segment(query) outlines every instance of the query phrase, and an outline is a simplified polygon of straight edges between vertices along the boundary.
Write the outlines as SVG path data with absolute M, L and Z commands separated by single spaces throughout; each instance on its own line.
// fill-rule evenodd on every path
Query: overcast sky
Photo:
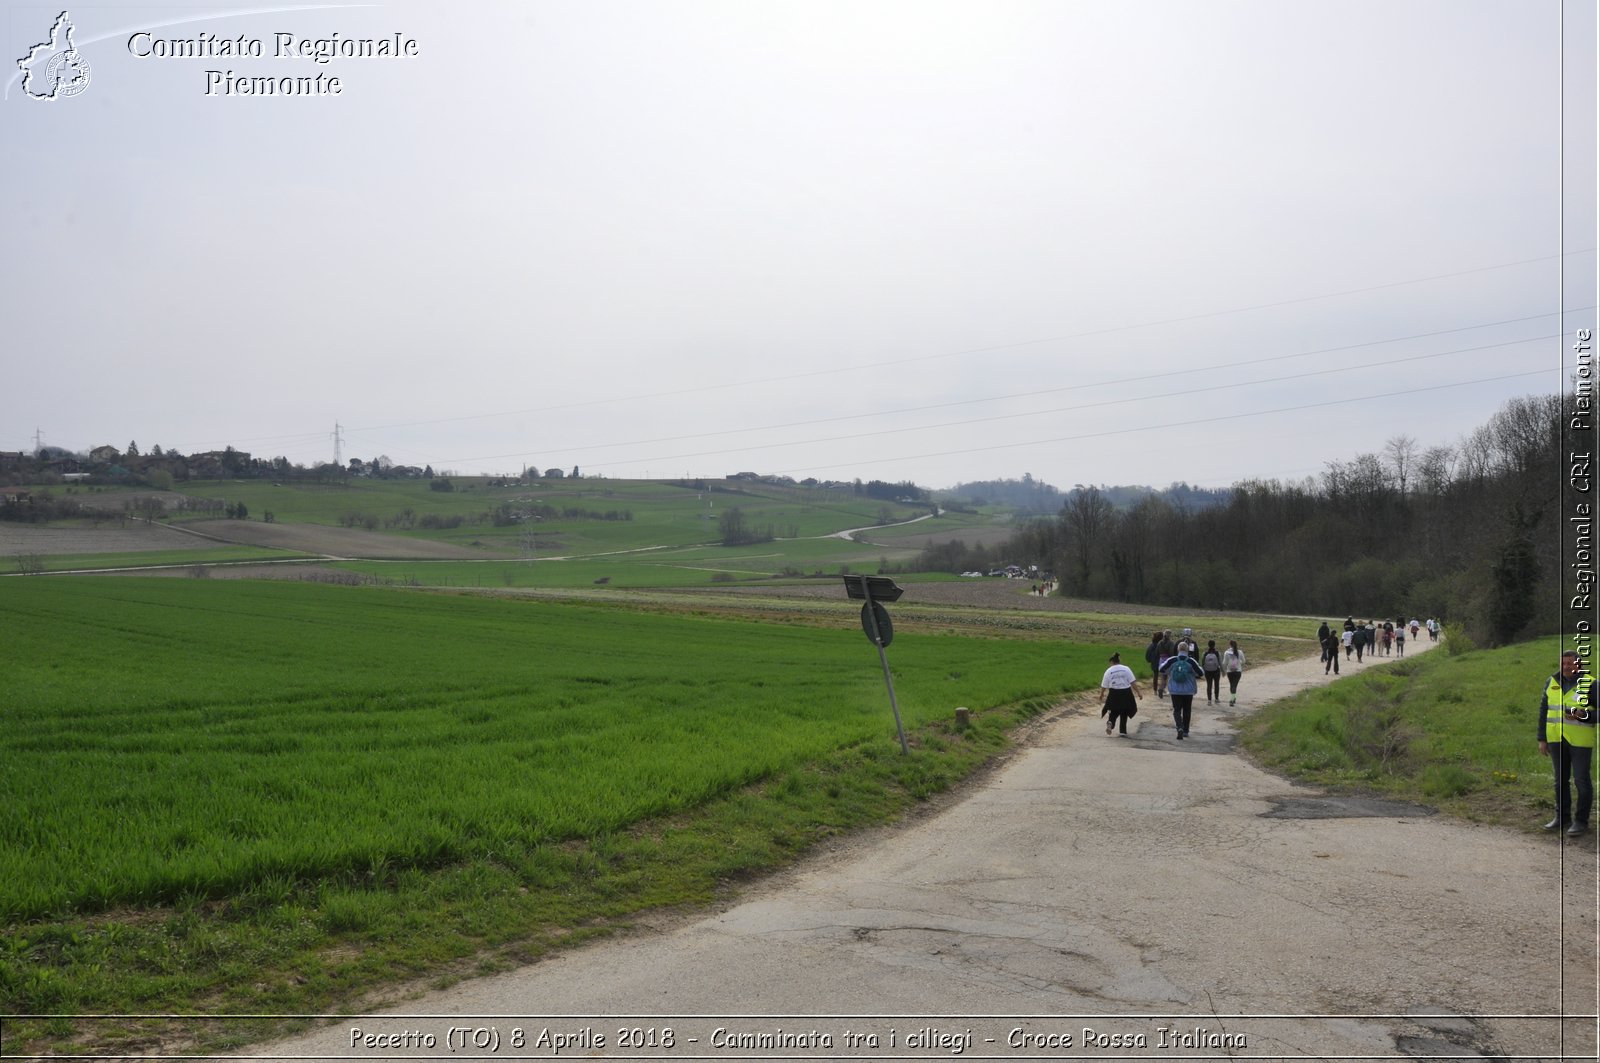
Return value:
M 1595 282 L 1594 4 L 1567 0 L 1564 120 L 1562 0 L 1082 0 L 1078 1 L 534 0 L 530 2 L 322 6 L 101 4 L 68 9 L 89 80 L 76 94 L 32 100 L 16 64 L 48 38 L 61 7 L 8 6 L 0 169 L 10 266 L 4 273 L 0 448 L 159 445 L 188 452 L 227 446 L 310 465 L 342 454 L 475 473 L 558 467 L 622 478 L 761 472 L 949 484 L 1028 473 L 1052 483 L 1228 484 L 1245 477 L 1300 478 L 1406 433 L 1424 446 L 1455 443 L 1513 395 L 1562 391 L 1563 335 L 1592 322 Z M 277 35 L 415 40 L 415 56 L 275 58 Z M 272 97 L 220 94 L 234 78 L 339 78 L 339 95 Z M 139 56 L 200 36 L 261 41 L 263 56 Z

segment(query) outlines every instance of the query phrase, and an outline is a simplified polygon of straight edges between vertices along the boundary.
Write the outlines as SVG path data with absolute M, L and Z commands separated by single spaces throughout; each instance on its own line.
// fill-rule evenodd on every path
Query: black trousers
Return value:
M 1189 730 L 1194 694 L 1177 694 L 1168 692 L 1171 700 L 1174 723 L 1179 735 L 1186 735 Z
M 1220 671 L 1204 671 L 1207 701 L 1220 700 Z
M 1575 746 L 1564 740 L 1548 746 L 1554 768 L 1556 802 L 1558 818 L 1563 822 L 1588 823 L 1594 798 L 1593 782 L 1591 772 L 1594 748 L 1585 746 Z M 1574 805 L 1570 781 L 1576 788 L 1576 802 Z

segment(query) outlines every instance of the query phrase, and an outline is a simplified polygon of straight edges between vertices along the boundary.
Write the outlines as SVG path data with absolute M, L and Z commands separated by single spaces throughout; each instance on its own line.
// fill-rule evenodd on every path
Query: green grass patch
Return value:
M 8 1013 L 320 1012 L 397 978 L 466 971 L 483 962 L 516 962 L 618 924 L 643 908 L 703 902 L 740 877 L 779 865 L 822 837 L 889 818 L 957 781 L 1006 743 L 1008 729 L 1068 691 L 1097 683 L 1107 649 L 901 632 L 889 652 L 902 711 L 917 748 L 900 755 L 877 658 L 858 631 L 553 602 L 299 584 L 85 578 L 5 581 L 0 591 L 8 690 L 0 715 L 0 1011 Z M 35 1047 L 118 1046 L 152 1033 L 41 1021 L 7 1034 Z M 957 704 L 978 709 L 978 726 L 957 734 L 948 723 Z M 207 1038 L 265 1035 L 236 1028 Z
M 1242 745 L 1263 765 L 1302 781 L 1380 793 L 1393 798 L 1430 804 L 1472 820 L 1527 828 L 1552 806 L 1553 777 L 1549 759 L 1538 752 L 1536 737 L 1539 698 L 1548 676 L 1555 670 L 1561 646 L 1558 639 L 1543 639 L 1494 650 L 1426 654 L 1303 692 L 1252 715 L 1241 724 Z

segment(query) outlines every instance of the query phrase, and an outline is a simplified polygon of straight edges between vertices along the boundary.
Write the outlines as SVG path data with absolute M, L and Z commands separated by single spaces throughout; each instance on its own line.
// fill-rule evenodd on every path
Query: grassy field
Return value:
M 842 529 L 873 525 L 883 519 L 902 521 L 927 513 L 927 508 L 886 503 L 845 492 L 720 481 L 702 491 L 658 481 L 581 479 L 495 486 L 483 478 L 459 478 L 450 492 L 431 490 L 428 481 L 353 480 L 346 484 L 282 483 L 263 481 L 190 482 L 182 485 L 183 494 L 245 504 L 254 518 L 271 511 L 276 521 L 334 525 L 371 517 L 375 530 L 454 543 L 472 542 L 509 553 L 526 553 L 530 535 L 534 553 L 588 554 L 648 547 L 703 544 L 719 539 L 719 516 L 737 506 L 750 527 L 784 537 L 825 536 Z M 496 515 L 538 514 L 537 519 L 495 524 Z
M 641 908 L 704 901 L 732 876 L 775 865 L 822 836 L 887 817 L 950 784 L 1003 746 L 1007 729 L 1067 691 L 1096 683 L 1107 648 L 901 632 L 890 650 L 902 712 L 918 748 L 900 755 L 875 653 L 858 630 L 642 611 L 620 607 L 288 583 L 90 578 L 8 579 L 0 589 L 8 694 L 0 714 L 0 1011 L 14 1014 L 155 1011 L 317 1011 L 404 973 L 437 973 L 498 948 L 522 958 L 605 927 Z M 84 1046 L 117 1032 L 65 1020 L 30 1020 L 29 1043 Z M 979 726 L 956 734 L 949 722 L 957 704 L 978 710 Z
M 923 535 L 992 534 L 1006 514 L 962 514 L 864 533 L 880 546 L 826 536 L 882 518 L 878 502 L 793 489 L 737 497 L 627 481 L 570 481 L 542 486 L 546 503 L 589 513 L 631 509 L 633 520 L 541 520 L 533 534 L 485 525 L 390 532 L 480 544 L 488 536 L 526 560 L 345 563 L 351 575 L 412 588 L 240 580 L 153 580 L 54 576 L 0 579 L 6 695 L 0 710 L 0 1012 L 64 1016 L 7 1022 L 7 1045 L 60 1052 L 148 1047 L 172 1036 L 170 1025 L 72 1019 L 84 1013 L 309 1013 L 335 1010 L 404 978 L 445 980 L 518 963 L 627 923 L 644 910 L 703 903 L 749 874 L 782 865 L 822 837 L 888 820 L 962 778 L 1006 746 L 1014 727 L 1097 680 L 1111 648 L 1138 663 L 1152 629 L 1192 627 L 1201 639 L 1239 637 L 1255 664 L 1309 653 L 1316 618 L 1163 612 L 1028 596 L 1026 582 L 902 576 L 891 661 L 914 752 L 900 755 L 877 661 L 836 578 L 806 577 L 910 558 Z M 1267 767 L 1311 781 L 1417 800 L 1488 822 L 1532 823 L 1548 805 L 1549 771 L 1530 738 L 1540 678 L 1553 668 L 1553 642 L 1488 653 L 1432 653 L 1263 711 L 1246 723 L 1246 746 Z M 198 485 L 282 521 L 340 523 L 349 515 L 480 515 L 531 490 L 466 483 L 459 492 L 368 482 L 351 486 Z M 752 523 L 812 537 L 734 548 L 715 547 L 712 509 L 737 501 Z M 262 1026 L 219 1024 L 200 1039 L 208 1050 L 266 1035 Z M 127 554 L 129 563 L 200 561 L 182 552 Z M 228 547 L 205 558 L 283 556 L 280 552 Z M 977 709 L 974 728 L 953 730 L 954 706 Z
M 1245 748 L 1266 767 L 1304 781 L 1425 803 L 1474 820 L 1524 828 L 1538 825 L 1553 807 L 1553 777 L 1549 759 L 1538 752 L 1534 731 L 1543 684 L 1556 668 L 1561 643 L 1555 638 L 1456 655 L 1436 651 L 1288 698 L 1249 717 L 1240 729 Z

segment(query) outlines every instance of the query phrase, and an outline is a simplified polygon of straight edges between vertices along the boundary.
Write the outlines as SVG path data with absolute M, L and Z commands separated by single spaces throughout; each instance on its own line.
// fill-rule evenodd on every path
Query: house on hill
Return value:
M 222 451 L 210 451 L 193 454 L 187 459 L 189 475 L 194 478 L 203 479 L 219 479 L 238 475 L 249 468 L 251 463 L 251 455 L 247 452 L 238 451 L 230 449 Z
M 101 445 L 90 450 L 89 457 L 92 462 L 99 463 L 113 463 L 118 461 L 121 456 L 120 452 L 116 447 L 108 445 Z

